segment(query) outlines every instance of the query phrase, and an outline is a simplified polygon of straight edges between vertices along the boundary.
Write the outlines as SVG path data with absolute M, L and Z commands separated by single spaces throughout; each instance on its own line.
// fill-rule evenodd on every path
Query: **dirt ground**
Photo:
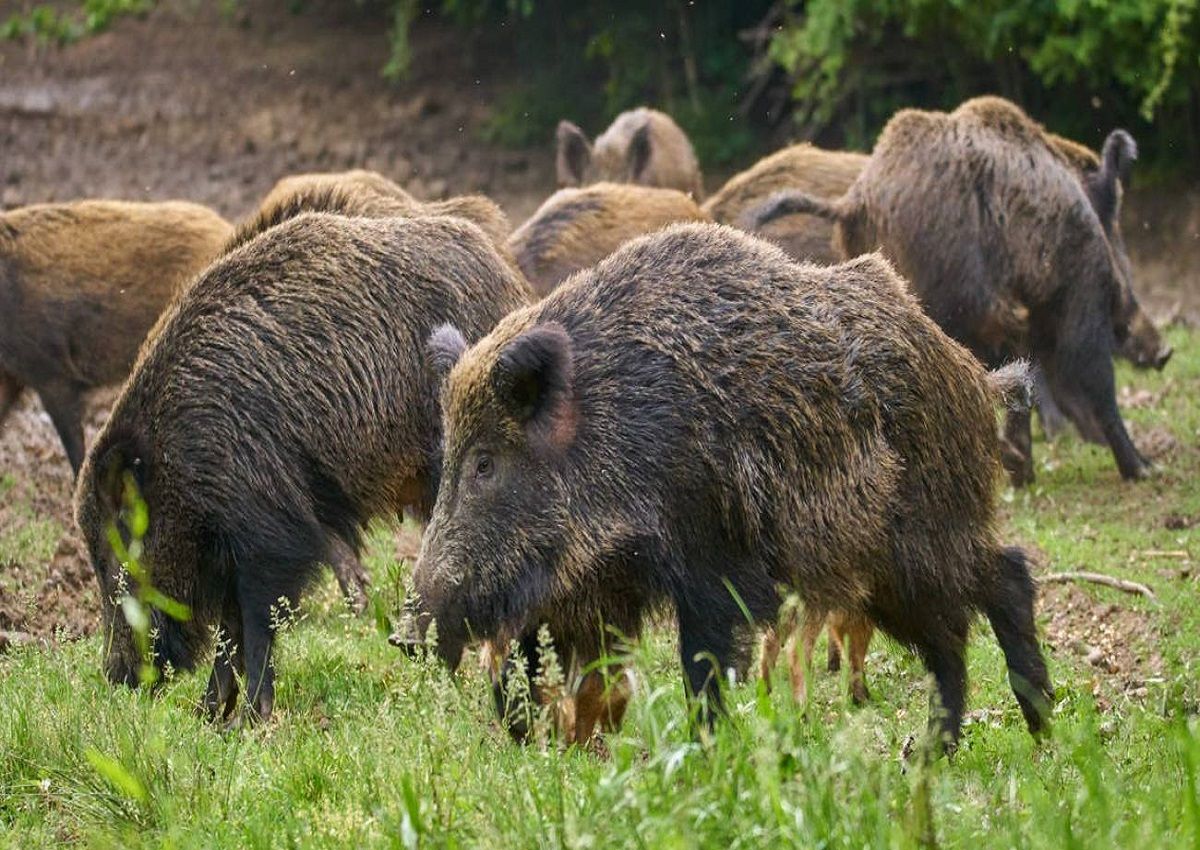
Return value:
M 209 204 L 231 219 L 246 215 L 277 178 L 291 172 L 365 167 L 384 172 L 424 198 L 470 191 L 489 193 L 520 223 L 554 187 L 551 142 L 542 150 L 515 152 L 488 146 L 478 140 L 490 106 L 514 74 L 481 51 L 464 51 L 458 32 L 423 19 L 415 24 L 413 74 L 405 83 L 389 83 L 378 75 L 387 58 L 387 42 L 378 18 L 337 0 L 308 3 L 303 14 L 291 15 L 286 3 L 246 0 L 232 19 L 217 14 L 214 3 L 168 2 L 144 19 L 123 20 L 111 31 L 62 49 L 0 43 L 0 206 L 8 208 L 30 203 L 90 197 L 149 199 L 183 198 Z M 8 631 L 47 637 L 87 634 L 96 626 L 94 581 L 74 532 L 70 512 L 71 476 L 58 440 L 37 400 L 27 396 L 0 432 L 0 525 L 29 537 L 37 557 L 0 556 L 0 644 Z M 1157 318 L 1200 319 L 1200 188 L 1172 189 L 1131 195 L 1124 221 L 1145 304 Z M 103 393 L 93 402 L 88 437 L 101 425 L 113 393 Z M 725 175 L 708 175 L 711 191 Z

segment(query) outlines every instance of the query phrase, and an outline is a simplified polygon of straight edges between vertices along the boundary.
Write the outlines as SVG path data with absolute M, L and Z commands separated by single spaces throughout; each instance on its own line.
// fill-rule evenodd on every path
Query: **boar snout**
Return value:
M 1153 368 L 1158 371 L 1162 370 L 1170 359 L 1174 351 L 1169 344 L 1164 343 L 1157 352 L 1153 361 Z

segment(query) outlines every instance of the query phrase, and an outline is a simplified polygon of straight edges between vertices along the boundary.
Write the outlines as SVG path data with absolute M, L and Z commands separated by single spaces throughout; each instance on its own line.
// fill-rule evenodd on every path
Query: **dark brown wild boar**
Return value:
M 859 153 L 823 150 L 806 142 L 786 147 L 762 159 L 753 166 L 729 179 L 702 207 L 706 214 L 719 223 L 739 225 L 747 212 L 764 202 L 777 190 L 792 189 L 829 199 L 837 198 L 845 193 L 866 164 L 868 157 Z M 779 246 L 795 259 L 830 264 L 843 260 L 833 244 L 833 225 L 823 218 L 804 214 L 785 215 L 765 226 L 756 234 Z
M 568 121 L 560 121 L 556 133 L 556 170 L 560 188 L 585 185 L 601 181 L 638 184 L 672 189 L 691 194 L 697 201 L 703 197 L 703 184 L 700 169 L 690 140 L 671 117 L 657 110 L 643 107 L 621 113 L 604 133 L 597 137 L 593 146 L 579 127 Z
M 134 684 L 139 663 L 131 633 L 112 597 L 129 577 L 114 561 L 105 532 L 114 523 L 127 536 L 121 509 L 124 481 L 133 479 L 149 509 L 143 559 L 157 589 L 191 607 L 192 617 L 183 623 L 153 614 L 155 664 L 190 670 L 212 642 L 213 626 L 224 633 L 203 704 L 210 715 L 229 716 L 237 701 L 238 672 L 244 672 L 250 716 L 269 716 L 275 695 L 270 657 L 274 631 L 272 608 L 281 598 L 294 605 L 321 563 L 328 563 L 341 546 L 357 552 L 362 527 L 372 517 L 410 510 L 422 518 L 431 510 L 440 463 L 435 376 L 424 366 L 424 344 L 433 328 L 446 321 L 461 323 L 469 337 L 480 337 L 506 313 L 530 301 L 533 293 L 474 224 L 450 217 L 368 219 L 308 213 L 278 225 L 218 260 L 172 304 L 143 353 L 80 473 L 75 512 L 99 579 L 107 642 L 106 672 L 112 681 Z
M 372 218 L 396 216 L 415 217 L 445 215 L 463 218 L 479 226 L 498 247 L 503 246 L 511 231 L 507 216 L 493 201 L 482 195 L 457 196 L 442 201 L 424 202 L 418 200 L 400 186 L 377 172 L 357 169 L 343 172 L 297 174 L 281 178 L 264 198 L 255 213 L 240 224 L 228 246 L 230 250 L 248 241 L 268 228 L 305 212 L 325 212 Z
M 580 189 L 562 189 L 550 197 L 533 215 L 513 233 L 507 244 L 518 265 L 537 293 L 544 297 L 570 275 L 597 262 L 631 239 L 655 231 L 675 222 L 708 220 L 690 196 L 676 190 L 614 183 L 599 183 Z
M 1018 356 L 1030 356 L 1043 375 L 1054 399 L 1084 433 L 1103 434 L 1125 479 L 1143 477 L 1148 466 L 1129 438 L 1116 403 L 1112 359 L 1141 314 L 1128 282 L 1128 270 L 1109 238 L 1099 187 L 1115 187 L 1127 135 L 1116 130 L 1105 145 L 1104 165 L 1089 188 L 1062 149 L 1016 107 L 996 97 L 968 101 L 951 114 L 904 110 L 893 117 L 881 135 L 866 169 L 843 198 L 831 201 L 796 192 L 781 192 L 751 216 L 762 224 L 784 213 L 805 212 L 835 220 L 841 251 L 850 257 L 879 247 L 907 277 L 928 313 L 952 336 L 967 345 L 986 365 L 997 365 Z M 1008 469 L 1015 484 L 1024 484 L 1034 478 L 1028 413 L 1012 413 L 1006 428 Z M 1152 357 L 1160 366 L 1171 353 L 1165 346 Z
M 665 605 L 676 614 L 686 686 L 711 710 L 721 707 L 720 672 L 737 664 L 746 610 L 757 623 L 776 621 L 783 587 L 817 608 L 863 615 L 919 654 L 937 681 L 941 730 L 950 742 L 958 737 L 964 700 L 966 640 L 975 611 L 985 611 L 1005 653 L 1014 689 L 1031 731 L 1043 728 L 1051 692 L 1033 621 L 1034 588 L 1022 551 L 999 545 L 995 525 L 998 441 L 993 390 L 980 363 L 929 320 L 885 261 L 871 255 L 831 269 L 792 263 L 779 249 L 724 226 L 678 225 L 628 244 L 533 307 L 514 312 L 473 348 L 450 328 L 430 340 L 435 363 L 455 363 L 443 388 L 444 466 L 438 497 L 413 577 L 415 641 L 436 621 L 439 655 L 454 668 L 470 635 L 504 645 L 548 623 L 561 657 L 598 658 L 609 630 L 635 637 L 649 614 Z
M 96 200 L 31 206 L 0 213 L 0 425 L 26 385 L 36 392 L 57 430 L 73 470 L 77 473 L 84 458 L 83 401 L 89 390 L 122 382 L 128 374 L 143 340 L 174 293 L 215 258 L 233 230 L 227 222 L 207 207 L 183 202 L 144 203 Z

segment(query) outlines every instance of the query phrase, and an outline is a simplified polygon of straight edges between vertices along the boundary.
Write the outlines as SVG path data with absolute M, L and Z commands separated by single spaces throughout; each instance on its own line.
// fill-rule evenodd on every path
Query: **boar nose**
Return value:
M 1154 359 L 1154 369 L 1161 371 L 1172 356 L 1174 350 L 1168 345 L 1164 344 L 1159 350 Z

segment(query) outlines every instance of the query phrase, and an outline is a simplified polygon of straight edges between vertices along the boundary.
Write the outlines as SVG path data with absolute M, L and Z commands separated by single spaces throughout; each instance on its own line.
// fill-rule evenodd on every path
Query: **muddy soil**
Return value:
M 275 0 L 243 0 L 233 18 L 219 14 L 217 4 L 167 0 L 146 18 L 122 20 L 109 32 L 60 49 L 0 43 L 0 206 L 8 208 L 30 203 L 92 197 L 158 200 L 180 198 L 206 203 L 233 220 L 247 214 L 278 177 L 288 173 L 361 167 L 379 170 L 426 199 L 470 191 L 488 193 L 504 206 L 514 223 L 522 222 L 554 188 L 552 149 L 512 152 L 483 144 L 479 134 L 502 90 L 516 81 L 513 70 L 482 42 L 466 50 L 460 32 L 421 17 L 414 25 L 412 74 L 406 82 L 392 83 L 380 78 L 388 48 L 380 18 L 339 0 L 315 0 L 296 16 Z M 75 534 L 70 513 L 71 475 L 58 440 L 38 401 L 28 395 L 0 431 L 0 526 L 22 542 L 23 557 L 0 550 L 0 630 L 48 637 L 87 634 L 96 624 L 94 581 Z M 1156 316 L 1200 320 L 1200 189 L 1132 193 L 1125 224 L 1145 301 Z M 88 437 L 100 426 L 112 392 L 93 400 Z M 727 175 L 709 175 L 710 192 Z M 415 542 L 400 540 L 397 547 L 412 550 Z

